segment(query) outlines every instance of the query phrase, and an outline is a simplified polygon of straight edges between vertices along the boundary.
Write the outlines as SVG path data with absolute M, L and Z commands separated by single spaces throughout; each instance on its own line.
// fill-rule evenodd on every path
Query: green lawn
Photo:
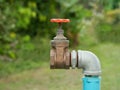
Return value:
M 50 70 L 49 67 L 49 60 L 48 62 L 44 62 L 43 60 L 42 66 L 36 69 L 28 70 L 20 72 L 10 75 L 9 75 L 6 77 L 2 77 L 0 80 L 0 90 L 82 90 L 82 83 L 81 79 L 83 75 L 82 74 L 81 70 L 76 69 L 74 70 Z M 89 48 L 86 49 L 89 50 L 95 53 L 99 58 L 101 62 L 102 69 L 102 73 L 101 78 L 102 76 L 101 90 L 120 90 L 120 57 L 120 44 L 106 43 L 105 44 L 101 44 L 94 46 L 92 46 Z M 85 49 L 84 47 L 80 47 L 80 48 Z M 48 57 L 50 56 L 45 56 Z

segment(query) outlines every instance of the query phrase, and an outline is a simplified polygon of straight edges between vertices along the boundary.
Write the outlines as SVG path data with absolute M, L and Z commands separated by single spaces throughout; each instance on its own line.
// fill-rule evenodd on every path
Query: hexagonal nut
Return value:
M 77 65 L 77 52 L 74 50 L 72 50 L 71 55 L 71 66 L 74 70 Z

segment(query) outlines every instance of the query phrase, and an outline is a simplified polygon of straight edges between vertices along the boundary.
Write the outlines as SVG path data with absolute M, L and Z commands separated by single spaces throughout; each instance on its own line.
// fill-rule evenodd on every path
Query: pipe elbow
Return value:
M 101 67 L 100 62 L 97 56 L 93 53 L 89 51 L 78 50 L 78 68 L 82 68 L 83 70 L 84 75 L 94 75 L 99 76 L 101 73 Z

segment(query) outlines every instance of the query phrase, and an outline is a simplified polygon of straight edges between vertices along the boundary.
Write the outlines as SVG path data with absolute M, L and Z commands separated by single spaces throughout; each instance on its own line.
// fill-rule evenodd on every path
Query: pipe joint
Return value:
M 74 58 L 73 60 L 73 57 L 75 57 L 75 51 L 72 51 L 71 56 L 71 65 L 74 69 L 76 64 L 76 67 L 84 69 L 83 70 L 84 75 L 88 75 L 97 76 L 101 74 L 101 69 L 100 62 L 97 56 L 93 53 L 89 51 L 79 50 L 78 50 L 76 59 Z M 76 63 L 77 61 L 77 65 Z

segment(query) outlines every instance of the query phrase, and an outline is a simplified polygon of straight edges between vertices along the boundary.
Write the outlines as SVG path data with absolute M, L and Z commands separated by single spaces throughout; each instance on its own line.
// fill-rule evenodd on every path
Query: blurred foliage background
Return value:
M 65 34 L 71 42 L 70 41 L 70 46 L 72 47 L 76 47 L 80 44 L 81 45 L 93 45 L 97 44 L 101 42 L 110 42 L 119 43 L 120 41 L 120 29 L 119 31 L 120 25 L 120 4 L 119 0 L 105 0 L 107 1 L 101 0 L 96 0 L 98 1 L 90 0 L 91 1 L 86 0 L 82 1 L 83 0 L 49 0 L 21 0 L 0 0 L 0 58 L 3 63 L 5 61 L 10 62 L 8 61 L 17 62 L 19 57 L 19 51 L 20 49 L 22 53 L 26 52 L 23 50 L 29 51 L 31 51 L 30 52 L 36 48 L 35 44 L 37 43 L 31 42 L 35 40 L 35 39 L 39 40 L 35 42 L 41 42 L 40 47 L 44 46 L 43 45 L 42 39 L 43 41 L 46 39 L 52 39 L 54 35 L 55 37 L 56 31 L 56 24 L 53 24 L 49 22 L 51 18 L 68 18 L 72 21 L 68 24 L 64 24 L 63 28 L 65 29 Z M 2 70 L 2 65 L 1 68 Z
M 71 22 L 63 25 L 63 29 L 65 30 L 65 35 L 70 41 L 70 47 L 75 49 L 80 47 L 82 48 L 86 48 L 93 47 L 102 43 L 109 43 L 107 42 L 118 44 L 120 43 L 120 1 L 118 0 L 0 0 L 0 77 L 6 76 L 9 74 L 21 71 L 28 69 L 37 68 L 41 66 L 42 62 L 48 61 L 49 59 L 49 54 L 50 44 L 48 44 L 53 37 L 55 36 L 57 27 L 57 24 L 50 23 L 50 19 L 53 18 L 68 18 L 72 21 Z

